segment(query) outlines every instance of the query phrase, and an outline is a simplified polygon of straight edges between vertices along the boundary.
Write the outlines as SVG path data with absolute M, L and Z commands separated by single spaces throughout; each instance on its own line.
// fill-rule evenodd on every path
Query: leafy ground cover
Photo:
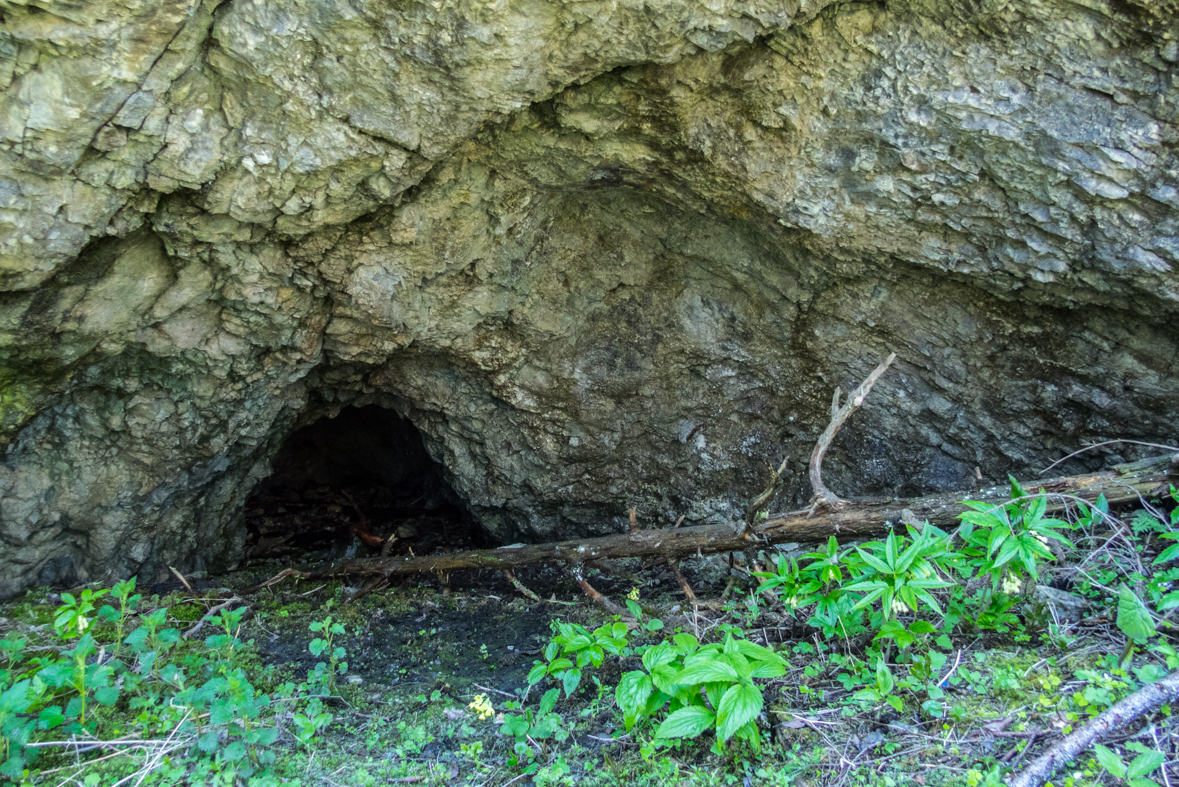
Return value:
M 546 601 L 524 599 L 502 575 L 489 572 L 423 579 L 350 600 L 357 588 L 293 582 L 246 595 L 245 590 L 278 570 L 272 565 L 192 584 L 31 591 L 0 608 L 0 780 L 33 785 L 250 784 L 353 785 L 402 784 L 494 785 L 996 785 L 1048 745 L 1140 687 L 1179 668 L 1173 617 L 1179 606 L 1179 524 L 1175 495 L 1125 511 L 1080 505 L 1061 519 L 1046 516 L 1043 497 L 1014 485 L 1009 503 L 977 502 L 956 531 L 903 524 L 881 541 L 761 555 L 756 564 L 716 557 L 682 563 L 700 603 L 686 603 L 667 567 L 620 563 L 587 576 L 599 590 L 626 603 L 630 615 L 613 618 L 585 599 L 573 578 L 557 566 L 523 570 L 517 579 Z M 1053 778 L 1056 787 L 1179 785 L 1179 728 L 1166 705 L 1087 753 Z

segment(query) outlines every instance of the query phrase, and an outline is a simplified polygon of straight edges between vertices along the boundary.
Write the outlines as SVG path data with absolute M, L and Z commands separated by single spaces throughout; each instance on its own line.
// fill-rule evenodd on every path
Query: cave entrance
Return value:
M 377 405 L 344 409 L 337 417 L 321 419 L 290 434 L 273 460 L 274 473 L 258 484 L 246 504 L 247 552 L 248 560 L 331 558 L 409 553 L 426 554 L 438 548 L 453 549 L 485 546 L 485 533 L 445 478 L 443 467 L 430 456 L 418 428 L 395 412 Z

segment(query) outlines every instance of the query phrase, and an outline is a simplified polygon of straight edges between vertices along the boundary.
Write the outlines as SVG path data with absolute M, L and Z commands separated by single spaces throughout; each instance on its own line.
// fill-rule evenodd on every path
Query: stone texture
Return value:
M 241 505 L 291 430 L 352 405 L 381 404 L 411 419 L 475 515 L 503 541 L 610 532 L 633 504 L 647 523 L 725 521 L 765 484 L 765 462 L 791 456 L 798 471 L 825 422 L 832 388 L 856 383 L 891 349 L 900 359 L 842 433 L 825 466 L 829 486 L 843 494 L 958 488 L 1031 468 L 1096 436 L 1169 438 L 1179 422 L 1179 174 L 1174 77 L 1179 48 L 1175 11 L 1167 3 L 1034 0 L 833 5 L 755 0 L 540 3 L 129 0 L 100 4 L 0 1 L 0 400 L 0 594 L 38 583 L 231 565 L 241 556 Z M 784 508 L 809 492 L 799 471 L 777 502 Z

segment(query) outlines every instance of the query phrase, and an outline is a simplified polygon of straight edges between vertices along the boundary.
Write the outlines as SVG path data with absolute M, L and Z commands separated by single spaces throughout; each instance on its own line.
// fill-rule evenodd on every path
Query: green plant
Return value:
M 1136 645 L 1146 644 L 1150 638 L 1155 636 L 1157 632 L 1151 615 L 1142 600 L 1125 583 L 1119 587 L 1118 607 L 1116 625 L 1127 637 L 1127 643 L 1120 660 L 1121 666 L 1125 669 L 1131 659 Z
M 715 729 L 720 744 L 734 737 L 747 741 L 755 750 L 761 746 L 756 720 L 765 704 L 761 689 L 753 682 L 755 678 L 773 678 L 785 674 L 785 661 L 769 649 L 727 634 L 723 642 L 701 645 L 695 637 L 681 633 L 674 636 L 671 642 L 653 646 L 642 655 L 643 670 L 623 674 L 616 691 L 616 700 L 629 730 L 640 718 L 652 717 L 666 708 L 670 711 L 656 730 L 654 737 L 668 739 L 695 738 L 708 729 Z
M 1163 753 L 1132 741 L 1126 748 L 1139 753 L 1131 762 L 1127 763 L 1110 749 L 1100 744 L 1094 745 L 1095 754 L 1102 767 L 1116 778 L 1124 781 L 1131 787 L 1159 787 L 1156 782 L 1146 777 L 1162 766 L 1166 759 Z
M 571 733 L 565 728 L 563 718 L 553 711 L 560 696 L 560 689 L 555 688 L 546 692 L 542 697 L 536 710 L 528 708 L 522 713 L 505 713 L 501 726 L 501 733 L 515 737 L 513 765 L 518 765 L 526 761 L 531 761 L 537 753 L 543 758 L 547 758 L 549 740 L 562 742 L 568 738 Z M 510 701 L 503 706 L 509 710 L 520 709 L 520 703 Z M 536 752 L 528 739 L 538 742 L 540 751 Z
M 599 668 L 607 655 L 620 656 L 628 645 L 628 628 L 625 623 L 619 622 L 603 624 L 592 632 L 577 624 L 553 621 L 554 636 L 544 650 L 545 661 L 536 661 L 527 678 L 530 685 L 536 685 L 550 675 L 564 687 L 567 698 L 571 696 L 581 682 L 582 670 L 588 665 Z
M 54 627 L 60 637 L 67 638 L 78 637 L 85 633 L 91 622 L 90 613 L 94 610 L 96 601 L 105 595 L 110 591 L 85 589 L 78 598 L 69 593 L 62 593 L 61 597 L 64 603 L 57 610 L 54 617 Z
M 322 704 L 317 698 L 313 698 L 308 703 L 304 713 L 296 713 L 293 717 L 295 728 L 294 735 L 299 744 L 309 751 L 317 740 L 318 733 L 327 727 L 334 719 L 333 714 L 323 711 Z
M 899 713 L 903 707 L 903 700 L 894 694 L 895 680 L 893 674 L 882 657 L 877 662 L 874 685 L 857 691 L 852 697 L 853 701 L 877 704 L 884 702 L 889 704 Z
M 1005 503 L 995 504 L 984 501 L 963 501 L 971 510 L 959 515 L 963 523 L 957 532 L 964 542 L 962 551 L 980 576 L 985 575 L 991 578 L 993 591 L 998 589 L 1004 574 L 1009 572 L 1017 577 L 1025 575 L 1034 580 L 1038 578 L 1038 561 L 1056 559 L 1048 546 L 1050 538 L 1071 549 L 1073 544 L 1057 530 L 1074 528 L 1067 521 L 1046 517 L 1047 497 L 1042 494 L 1029 496 L 1013 477 L 1009 477 L 1012 498 Z
M 342 660 L 346 657 L 346 649 L 334 644 L 335 637 L 345 634 L 345 627 L 329 614 L 321 621 L 313 621 L 309 626 L 309 631 L 321 634 L 310 642 L 309 649 L 313 656 L 319 657 L 326 652 L 328 656 L 328 662 L 318 662 L 309 677 L 309 681 L 314 685 L 319 687 L 327 694 L 335 693 L 337 675 L 345 673 L 348 668 L 347 662 Z
M 807 553 L 802 556 L 808 563 L 800 565 L 796 558 L 778 555 L 775 572 L 759 572 L 754 575 L 763 580 L 758 589 L 759 594 L 780 594 L 780 601 L 789 612 L 815 607 L 808 624 L 821 630 L 826 637 L 841 636 L 850 637 L 864 630 L 863 613 L 855 607 L 860 596 L 848 593 L 844 586 L 846 571 L 850 578 L 859 567 L 853 547 L 841 549 L 835 537 L 830 536 L 824 550 Z
M 124 644 L 124 630 L 129 617 L 138 606 L 142 598 L 141 594 L 135 594 L 136 580 L 133 576 L 131 579 L 117 583 L 112 587 L 110 593 L 111 597 L 119 601 L 119 606 L 117 610 L 109 604 L 102 607 L 98 614 L 103 621 L 114 623 L 116 630 L 114 641 L 114 654 L 117 659 Z
M 864 608 L 879 600 L 881 618 L 886 624 L 899 613 L 917 612 L 923 604 L 939 615 L 944 614 L 941 607 L 928 591 L 951 586 L 952 582 L 938 578 L 939 561 L 947 556 L 946 534 L 927 524 L 919 531 L 909 526 L 912 543 L 908 543 L 906 538 L 891 531 L 884 542 L 870 542 L 856 549 L 865 566 L 865 571 L 856 582 L 846 587 L 848 592 L 863 592 L 864 596 L 852 608 Z

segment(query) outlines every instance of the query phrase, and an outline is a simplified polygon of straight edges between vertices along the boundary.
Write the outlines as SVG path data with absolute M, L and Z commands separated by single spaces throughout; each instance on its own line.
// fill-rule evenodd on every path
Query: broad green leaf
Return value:
M 693 636 L 689 634 L 681 633 L 673 636 L 672 639 L 675 647 L 683 654 L 687 655 L 695 652 L 699 647 L 699 641 Z
M 30 695 L 31 680 L 25 679 L 16 683 L 5 691 L 0 697 L 0 712 L 6 712 L 15 714 L 26 712 L 32 703 Z
M 1139 755 L 1128 765 L 1126 779 L 1135 779 L 1146 776 L 1162 766 L 1166 759 L 1165 755 L 1161 752 L 1157 751 L 1150 751 Z
M 1157 633 L 1149 612 L 1141 600 L 1127 585 L 1123 584 L 1119 589 L 1118 609 L 1116 623 L 1119 629 L 1134 641 L 1140 644 L 1145 642 Z
M 1096 744 L 1094 747 L 1095 754 L 1098 760 L 1105 769 L 1117 778 L 1125 780 L 1127 771 L 1126 766 L 1118 756 L 1104 745 Z
M 855 701 L 866 702 L 871 702 L 875 703 L 881 701 L 881 696 L 877 690 L 873 688 L 866 688 L 858 691 L 852 695 L 851 699 Z
M 865 551 L 861 548 L 857 547 L 857 551 L 860 557 L 873 569 L 877 572 L 887 575 L 892 574 L 892 567 L 882 561 L 877 557 Z
M 632 714 L 645 703 L 655 689 L 650 676 L 640 671 L 632 671 L 623 675 L 616 690 L 616 701 L 619 707 L 627 714 Z
M 66 718 L 59 706 L 54 705 L 41 710 L 38 720 L 38 727 L 43 730 L 56 728 L 65 722 Z
M 232 762 L 243 759 L 247 753 L 246 747 L 239 741 L 235 741 L 223 748 L 221 754 L 224 759 Z
M 539 704 L 539 713 L 542 715 L 549 713 L 554 709 L 556 704 L 559 699 L 560 693 L 559 689 L 554 688 L 549 690 L 543 695 Z
M 655 738 L 695 738 L 713 725 L 715 718 L 712 711 L 702 706 L 695 705 L 682 708 L 670 714 L 658 727 L 655 734 Z
M 918 620 L 909 625 L 909 631 L 915 634 L 931 634 L 936 632 L 936 628 L 932 624 L 927 621 L 922 620 Z
M 668 664 L 675 660 L 679 653 L 671 646 L 665 643 L 651 647 L 643 654 L 642 661 L 644 667 L 651 673 L 656 667 Z
M 1151 565 L 1179 558 L 1179 544 L 1176 544 L 1169 547 L 1159 554 Z
M 996 556 L 993 564 L 995 568 L 1001 567 L 1018 555 L 1019 549 L 1019 541 L 1015 538 L 1004 538 Z
M 882 658 L 877 662 L 876 677 L 876 690 L 883 696 L 890 695 L 894 687 L 895 683 L 892 673 Z
M 740 676 L 737 671 L 732 665 L 718 658 L 712 658 L 699 661 L 679 672 L 675 679 L 676 683 L 693 685 L 714 682 L 733 682 L 739 680 Z
M 118 688 L 111 686 L 97 689 L 94 693 L 96 701 L 105 706 L 113 705 L 118 699 L 120 692 Z
M 743 682 L 733 686 L 723 695 L 718 708 L 718 735 L 722 741 L 727 741 L 740 728 L 757 717 L 765 703 L 760 689 L 750 682 Z
M 543 681 L 548 673 L 548 669 L 547 665 L 541 662 L 537 662 L 527 675 L 527 680 L 530 685 L 535 685 Z
M 785 661 L 777 661 L 766 660 L 754 662 L 750 677 L 765 679 L 780 677 L 786 674 L 787 669 Z
M 576 690 L 581 680 L 582 674 L 581 669 L 572 669 L 566 671 L 562 677 L 562 683 L 566 693 L 566 698 L 571 697 Z

